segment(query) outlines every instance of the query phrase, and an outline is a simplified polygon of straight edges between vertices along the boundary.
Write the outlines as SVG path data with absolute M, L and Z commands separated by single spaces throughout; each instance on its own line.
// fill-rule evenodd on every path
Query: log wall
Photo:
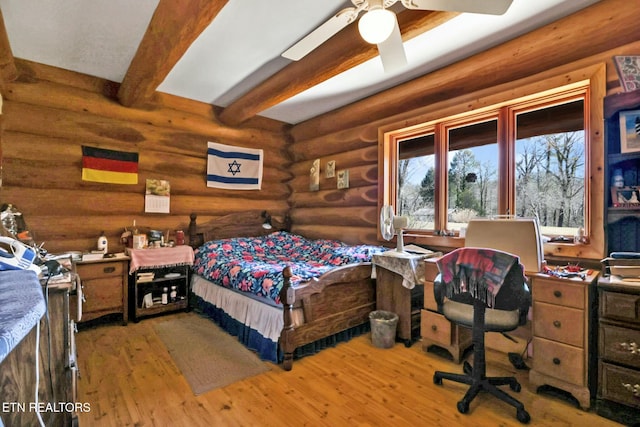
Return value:
M 229 213 L 267 210 L 276 217 L 285 215 L 290 191 L 286 183 L 292 176 L 286 167 L 290 160 L 285 145 L 285 132 L 281 123 L 263 119 L 235 128 L 221 125 L 215 118 L 216 114 L 210 105 L 163 95 L 161 103 L 152 112 L 124 107 L 114 100 L 116 85 L 104 80 L 17 59 L 19 78 L 5 84 L 1 139 L 3 160 L 3 184 L 0 190 L 0 202 L 14 204 L 23 213 L 27 225 L 37 242 L 45 242 L 44 247 L 51 252 L 94 249 L 100 231 L 105 231 L 111 253 L 124 248 L 119 242 L 120 234 L 136 220 L 138 227 L 163 230 L 187 229 L 190 213 L 197 212 L 199 220 L 203 222 Z M 221 190 L 205 187 L 207 141 L 216 141 L 225 144 L 265 149 L 262 191 Z M 105 184 L 81 181 L 82 145 L 139 153 L 138 185 Z M 144 214 L 145 179 L 164 179 L 171 183 L 170 214 Z
M 396 129 L 453 114 L 480 108 L 495 92 L 508 93 L 525 84 L 532 85 L 538 77 L 565 76 L 568 72 L 599 64 L 606 64 L 608 95 L 620 91 L 619 82 L 612 60 L 613 55 L 637 55 L 640 50 L 640 28 L 626 10 L 625 0 L 604 0 L 571 16 L 499 46 L 381 93 L 294 126 L 291 131 L 294 142 L 290 148 L 293 159 L 292 195 L 290 199 L 293 231 L 313 237 L 341 238 L 350 242 L 377 243 L 378 191 L 378 140 L 380 130 Z M 350 189 L 341 190 L 336 189 L 336 178 L 324 178 L 324 169 L 328 160 L 336 160 L 336 170 L 350 169 Z M 320 191 L 309 191 L 309 171 L 314 159 L 321 159 Z M 600 191 L 591 197 L 604 198 Z M 585 30 L 594 36 L 585 37 Z

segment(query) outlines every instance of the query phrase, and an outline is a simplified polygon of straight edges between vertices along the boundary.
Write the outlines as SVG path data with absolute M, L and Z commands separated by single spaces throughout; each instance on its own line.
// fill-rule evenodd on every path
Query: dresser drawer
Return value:
M 583 310 L 539 302 L 535 302 L 533 306 L 534 319 L 533 323 L 534 327 L 533 332 L 535 336 L 549 339 L 582 348 L 584 347 L 584 312 Z
M 588 283 L 586 281 L 584 285 L 563 283 L 556 280 L 550 280 L 542 278 L 535 278 L 532 287 L 532 296 L 533 300 L 543 302 L 581 309 L 585 309 L 585 302 Z
M 84 264 L 77 264 L 76 268 L 81 280 L 83 280 L 116 276 L 122 277 L 124 270 L 124 263 L 120 262 L 98 262 L 100 263 Z
M 618 327 L 601 323 L 600 326 L 600 347 L 599 349 L 600 357 L 605 360 L 623 364 L 640 369 L 640 330 Z
M 640 323 L 640 296 L 607 291 L 602 291 L 600 295 L 600 318 L 614 319 L 636 323 Z
M 599 383 L 601 397 L 610 400 L 634 407 L 640 408 L 640 372 L 633 370 L 605 363 L 601 363 L 600 384 Z
M 446 319 L 443 315 L 426 310 L 421 310 L 421 336 L 424 338 L 444 346 L 448 346 L 452 345 L 452 325 L 450 321 Z
M 561 380 L 569 383 L 582 386 L 586 385 L 585 364 L 584 350 L 575 347 L 541 338 L 533 337 L 533 344 L 534 351 L 533 358 L 533 369 L 538 372 Z

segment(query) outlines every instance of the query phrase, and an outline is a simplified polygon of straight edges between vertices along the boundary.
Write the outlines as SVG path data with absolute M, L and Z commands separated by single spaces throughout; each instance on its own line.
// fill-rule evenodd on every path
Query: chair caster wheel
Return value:
M 459 401 L 457 404 L 457 408 L 460 413 L 465 414 L 468 412 L 469 408 L 469 404 L 463 401 Z M 528 417 L 528 414 L 527 415 Z
M 521 385 L 517 382 L 513 382 L 515 383 L 510 384 L 510 389 L 515 392 L 517 392 L 517 393 L 521 391 Z
M 442 385 L 442 378 L 441 378 L 436 375 L 434 375 L 433 380 L 434 384 L 438 385 Z
M 523 424 L 527 424 L 529 423 L 531 418 L 530 417 L 529 413 L 525 410 L 518 410 L 517 413 L 517 419 Z

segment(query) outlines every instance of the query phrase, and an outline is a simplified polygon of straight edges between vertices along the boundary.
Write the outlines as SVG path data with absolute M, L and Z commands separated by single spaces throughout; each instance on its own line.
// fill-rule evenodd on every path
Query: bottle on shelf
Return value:
M 177 301 L 177 286 L 173 285 L 175 286 L 171 286 L 170 297 L 169 299 L 171 303 L 173 303 Z
M 167 287 L 163 287 L 161 303 L 164 305 L 168 304 L 168 289 Z
M 102 251 L 104 255 L 108 253 L 108 241 L 106 236 L 105 235 L 104 231 L 101 231 L 100 235 L 97 240 L 97 250 Z

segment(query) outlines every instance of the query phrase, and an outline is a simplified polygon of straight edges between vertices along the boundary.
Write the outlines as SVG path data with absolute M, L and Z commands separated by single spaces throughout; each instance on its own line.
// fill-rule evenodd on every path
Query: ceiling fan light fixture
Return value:
M 376 8 L 372 8 L 363 15 L 358 22 L 358 26 L 360 34 L 365 41 L 371 44 L 379 44 L 386 40 L 391 34 L 395 26 L 396 18 L 394 13 L 381 7 Z

